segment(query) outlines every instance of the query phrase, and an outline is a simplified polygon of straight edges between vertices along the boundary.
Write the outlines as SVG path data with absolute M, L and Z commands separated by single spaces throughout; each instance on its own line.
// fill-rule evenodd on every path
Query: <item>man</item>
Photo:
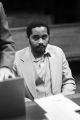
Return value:
M 6 79 L 10 77 L 14 77 L 14 75 L 12 72 L 11 73 L 13 64 L 15 52 L 15 45 L 12 39 L 12 36 L 9 30 L 7 18 L 5 14 L 5 12 L 2 4 L 0 1 L 0 81 L 3 81 L 1 80 Z
M 33 99 L 51 95 L 57 94 L 62 92 L 63 95 L 73 94 L 76 92 L 74 91 L 76 87 L 74 77 L 73 79 L 72 74 L 65 56 L 64 53 L 61 48 L 57 47 L 58 46 L 50 45 L 49 43 L 50 37 L 50 33 L 49 28 L 46 24 L 39 22 L 33 22 L 27 27 L 26 31 L 29 42 L 29 46 L 17 52 L 16 53 L 14 65 L 14 70 L 16 74 L 16 75 L 20 76 L 24 78 L 25 86 L 25 93 L 28 98 Z

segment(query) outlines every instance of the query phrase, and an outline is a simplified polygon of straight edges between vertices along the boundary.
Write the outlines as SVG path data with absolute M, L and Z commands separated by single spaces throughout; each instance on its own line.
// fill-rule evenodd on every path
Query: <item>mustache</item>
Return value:
M 41 44 L 40 44 L 36 47 L 47 47 L 45 45 Z

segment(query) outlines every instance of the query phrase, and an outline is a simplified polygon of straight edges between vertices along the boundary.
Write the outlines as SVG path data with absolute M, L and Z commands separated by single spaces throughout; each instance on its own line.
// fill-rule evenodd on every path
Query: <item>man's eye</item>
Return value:
M 34 35 L 32 38 L 35 40 L 38 40 L 40 37 L 38 35 Z
M 42 39 L 45 39 L 49 36 L 46 35 L 42 35 Z

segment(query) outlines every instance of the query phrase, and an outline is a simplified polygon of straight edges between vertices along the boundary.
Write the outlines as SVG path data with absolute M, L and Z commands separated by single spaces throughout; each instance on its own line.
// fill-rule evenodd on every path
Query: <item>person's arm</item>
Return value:
M 11 76 L 12 77 L 15 75 L 12 75 L 11 70 L 12 68 L 15 55 L 15 44 L 13 40 L 12 39 L 12 35 L 9 29 L 8 24 L 7 17 L 4 10 L 2 3 L 0 1 L 0 80 L 1 82 L 4 77 L 6 79 Z
M 75 92 L 76 87 L 75 80 L 72 75 L 71 68 L 70 70 L 69 64 L 66 58 L 64 53 L 62 51 L 62 60 L 63 58 L 62 67 L 62 76 L 63 74 L 62 79 L 62 83 L 63 81 L 62 88 L 62 93 L 65 95 L 72 94 L 76 93 Z
M 7 16 L 6 15 L 2 4 L 0 1 L 0 67 L 7 67 L 11 69 L 13 65 L 14 58 L 15 54 L 15 44 L 13 40 L 12 41 L 12 36 L 8 26 Z

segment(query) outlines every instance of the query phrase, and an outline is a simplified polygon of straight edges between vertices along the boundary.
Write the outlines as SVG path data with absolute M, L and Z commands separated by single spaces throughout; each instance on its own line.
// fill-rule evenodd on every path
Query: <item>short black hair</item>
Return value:
M 26 29 L 27 37 L 29 38 L 32 33 L 32 29 L 36 27 L 42 27 L 40 26 L 45 27 L 47 28 L 47 30 L 48 36 L 50 33 L 49 26 L 45 23 L 41 21 L 37 21 L 29 23 Z

